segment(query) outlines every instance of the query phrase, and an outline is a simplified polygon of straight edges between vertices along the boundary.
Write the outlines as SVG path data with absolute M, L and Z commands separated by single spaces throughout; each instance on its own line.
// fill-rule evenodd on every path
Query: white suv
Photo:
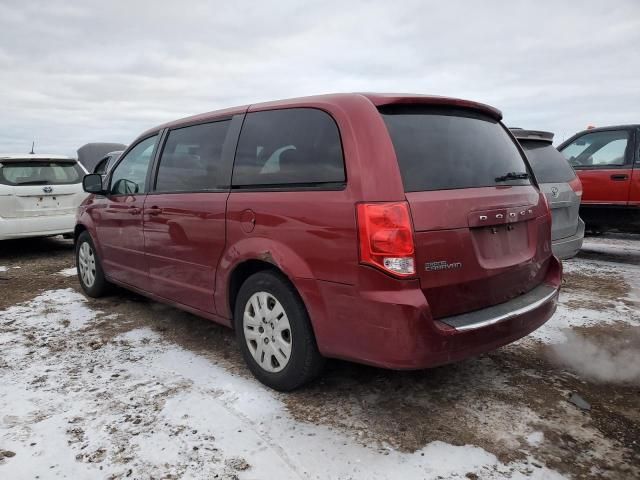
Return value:
M 35 154 L 0 154 L 0 240 L 16 238 L 71 234 L 74 230 L 76 209 L 87 195 L 83 190 L 82 183 L 86 170 L 73 158 L 57 155 Z

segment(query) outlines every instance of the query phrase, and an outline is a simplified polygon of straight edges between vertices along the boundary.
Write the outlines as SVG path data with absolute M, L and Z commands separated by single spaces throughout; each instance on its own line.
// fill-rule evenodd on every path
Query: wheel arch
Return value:
M 102 247 L 96 234 L 96 230 L 94 225 L 90 217 L 85 213 L 79 220 L 76 224 L 74 228 L 73 237 L 74 243 L 77 247 L 77 241 L 79 237 L 83 232 L 87 232 L 91 238 L 93 242 L 96 253 L 100 259 L 103 259 L 103 254 Z
M 74 230 L 73 236 L 74 244 L 78 243 L 77 242 L 78 237 L 80 236 L 82 232 L 87 231 L 88 231 L 87 227 L 83 224 L 76 224 Z
M 253 258 L 247 259 L 237 264 L 230 273 L 227 288 L 227 304 L 232 317 L 235 309 L 236 298 L 243 283 L 251 276 L 262 271 L 273 271 L 279 273 L 288 280 L 291 285 L 295 288 L 292 282 L 282 270 L 272 263 L 262 260 Z

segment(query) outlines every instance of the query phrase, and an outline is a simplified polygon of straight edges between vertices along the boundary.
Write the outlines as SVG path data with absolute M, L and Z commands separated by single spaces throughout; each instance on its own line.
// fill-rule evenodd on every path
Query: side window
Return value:
M 235 160 L 232 184 L 237 187 L 298 185 L 313 185 L 335 183 L 342 183 L 346 180 L 341 141 L 337 125 L 330 115 L 318 109 L 306 108 L 294 108 L 250 113 L 246 115 L 240 136 Z
M 156 192 L 191 192 L 213 190 L 220 187 L 227 179 L 221 178 L 222 168 L 222 152 L 231 120 L 217 122 L 185 127 L 170 131 L 160 158 L 155 187 Z
M 619 131 L 607 131 L 588 133 L 578 138 L 564 148 L 561 152 L 573 167 L 608 166 L 620 166 L 625 164 L 627 147 L 629 140 L 629 132 L 623 130 Z
M 146 139 L 137 144 L 133 149 L 129 151 L 119 164 L 115 167 L 111 176 L 111 182 L 110 193 L 114 195 L 142 193 L 146 191 L 146 181 L 148 169 L 158 136 L 157 135 Z
M 109 158 L 108 156 L 99 161 L 99 162 L 94 169 L 94 173 L 100 174 L 104 174 L 105 173 L 107 169 L 107 165 L 110 157 Z

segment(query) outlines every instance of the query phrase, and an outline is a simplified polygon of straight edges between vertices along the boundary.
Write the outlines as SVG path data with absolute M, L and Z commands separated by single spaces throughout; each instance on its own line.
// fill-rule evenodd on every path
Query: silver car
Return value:
M 523 147 L 541 189 L 545 195 L 552 213 L 552 246 L 554 254 L 559 258 L 566 259 L 575 256 L 581 248 L 583 241 L 585 225 L 579 216 L 579 210 L 582 193 L 582 185 L 571 166 L 552 144 L 553 138 L 553 133 L 512 128 L 511 131 Z
M 109 170 L 115 163 L 115 162 L 123 152 L 123 149 L 118 151 L 114 151 L 107 153 L 104 157 L 99 160 L 98 164 L 94 167 L 93 172 L 98 174 L 105 175 Z

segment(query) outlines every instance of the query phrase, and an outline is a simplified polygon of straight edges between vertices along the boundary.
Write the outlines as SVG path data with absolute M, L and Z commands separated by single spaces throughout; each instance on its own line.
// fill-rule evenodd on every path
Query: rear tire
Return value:
M 279 273 L 271 271 L 263 271 L 250 276 L 242 285 L 236 298 L 234 316 L 234 323 L 237 339 L 244 358 L 253 375 L 261 382 L 269 387 L 279 391 L 290 391 L 303 385 L 319 375 L 324 365 L 324 358 L 319 353 L 307 311 L 301 298 L 287 279 Z
M 104 276 L 100 261 L 97 255 L 95 247 L 90 235 L 86 230 L 79 235 L 76 244 L 76 267 L 80 284 L 86 294 L 91 297 L 95 298 L 103 296 L 109 292 L 110 285 Z

